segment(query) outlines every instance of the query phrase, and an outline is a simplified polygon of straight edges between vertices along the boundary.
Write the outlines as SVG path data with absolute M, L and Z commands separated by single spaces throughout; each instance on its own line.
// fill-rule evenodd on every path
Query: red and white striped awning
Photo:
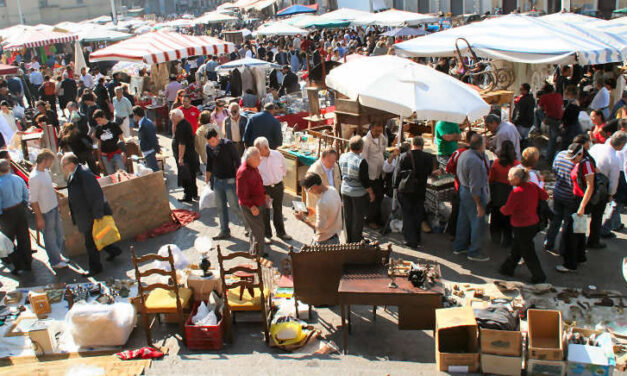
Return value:
M 18 50 L 24 48 L 40 47 L 57 43 L 66 43 L 74 41 L 79 37 L 75 34 L 60 32 L 56 32 L 40 30 L 28 30 L 23 33 L 18 34 L 14 34 L 7 39 L 3 48 L 6 50 Z
M 154 64 L 177 60 L 191 56 L 216 55 L 233 52 L 235 48 L 234 44 L 216 38 L 205 36 L 196 36 L 186 35 L 174 32 L 162 31 L 158 31 L 140 35 L 136 37 L 117 43 L 103 49 L 91 53 L 89 58 L 90 62 L 107 61 L 113 60 L 118 61 L 122 61 L 143 62 L 149 64 Z

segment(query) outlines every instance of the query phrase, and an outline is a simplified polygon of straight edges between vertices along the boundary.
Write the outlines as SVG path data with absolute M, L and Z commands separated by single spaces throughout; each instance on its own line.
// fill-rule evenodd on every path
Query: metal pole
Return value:
M 114 25 L 117 25 L 118 21 L 117 16 L 116 6 L 115 1 L 117 0 L 110 0 L 112 13 L 112 21 Z
M 21 4 L 21 0 L 16 0 L 18 9 L 19 16 L 20 22 L 20 24 L 25 24 L 23 15 L 22 10 Z

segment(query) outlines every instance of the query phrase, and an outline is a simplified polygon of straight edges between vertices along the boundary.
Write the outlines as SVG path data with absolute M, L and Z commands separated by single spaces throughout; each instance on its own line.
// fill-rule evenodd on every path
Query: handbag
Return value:
M 107 246 L 112 244 L 120 240 L 121 238 L 119 231 L 112 216 L 110 215 L 106 215 L 99 219 L 95 219 L 93 224 L 92 233 L 93 239 L 97 249 L 100 251 Z
M 399 193 L 410 194 L 417 193 L 418 189 L 418 181 L 416 177 L 415 168 L 415 163 L 412 150 L 408 151 L 410 158 L 412 166 L 412 170 L 405 170 L 400 172 L 401 178 L 399 185 Z

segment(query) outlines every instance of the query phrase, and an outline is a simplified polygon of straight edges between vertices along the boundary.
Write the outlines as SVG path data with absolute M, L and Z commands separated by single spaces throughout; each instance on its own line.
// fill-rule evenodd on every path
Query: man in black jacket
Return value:
M 298 76 L 291 71 L 289 66 L 285 65 L 282 70 L 284 77 L 281 86 L 279 90 L 279 96 L 296 92 L 300 90 L 300 86 Z
M 530 92 L 530 85 L 527 83 L 523 83 L 520 88 L 520 96 L 515 99 L 515 104 L 512 121 L 517 128 L 521 136 L 521 140 L 527 139 L 531 127 L 534 123 L 535 101 L 532 94 Z
M 89 260 L 89 272 L 84 276 L 93 276 L 103 271 L 103 269 L 100 259 L 100 254 L 96 247 L 92 234 L 93 225 L 95 219 L 100 219 L 107 215 L 111 215 L 112 211 L 95 176 L 87 169 L 80 165 L 78 157 L 72 153 L 66 153 L 63 157 L 61 162 L 64 173 L 67 177 L 68 181 L 68 199 L 70 211 L 73 223 L 84 236 L 85 244 Z M 122 252 L 117 246 L 111 245 L 103 248 L 109 255 L 106 261 L 111 261 Z

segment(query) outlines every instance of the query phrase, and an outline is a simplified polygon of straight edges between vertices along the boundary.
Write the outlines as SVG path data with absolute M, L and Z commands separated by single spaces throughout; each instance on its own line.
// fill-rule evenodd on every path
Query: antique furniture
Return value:
M 348 352 L 348 341 L 347 334 L 351 328 L 351 305 L 394 306 L 398 306 L 398 328 L 402 330 L 414 330 L 435 329 L 435 310 L 442 307 L 442 299 L 444 292 L 443 286 L 439 283 L 427 289 L 417 288 L 406 278 L 399 277 L 393 278 L 388 276 L 388 267 L 380 265 L 351 265 L 346 267 L 341 277 L 337 291 L 341 310 L 344 353 Z M 397 287 L 391 287 L 392 279 Z M 346 325 L 346 316 L 348 316 L 348 325 Z
M 183 311 L 184 307 L 188 307 L 192 297 L 192 293 L 191 289 L 179 287 L 172 253 L 169 246 L 167 257 L 156 254 L 147 254 L 143 256 L 137 257 L 134 249 L 131 245 L 131 251 L 141 304 L 141 311 L 148 345 L 152 346 L 151 326 L 155 321 L 149 322 L 149 315 L 156 314 L 172 314 L 176 315 L 183 337 L 185 336 L 184 326 L 185 320 Z M 154 261 L 168 262 L 169 270 L 156 268 L 148 269 L 144 271 L 140 271 L 140 264 Z M 148 277 L 154 275 L 158 275 L 168 278 L 168 283 L 148 283 L 144 278 Z

